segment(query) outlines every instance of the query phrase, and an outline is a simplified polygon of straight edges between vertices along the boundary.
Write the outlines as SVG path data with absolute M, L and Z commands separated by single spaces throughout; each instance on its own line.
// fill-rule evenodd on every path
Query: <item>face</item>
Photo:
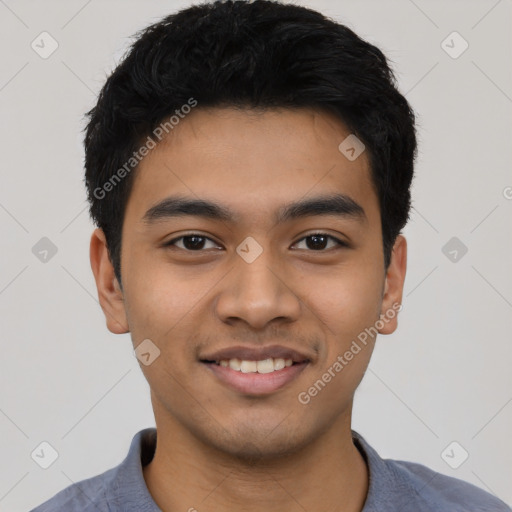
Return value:
M 149 385 L 158 429 L 187 432 L 205 445 L 234 455 L 279 455 L 306 445 L 331 428 L 349 425 L 353 395 L 367 367 L 375 339 L 367 335 L 363 345 L 361 335 L 401 301 L 406 256 L 405 239 L 398 237 L 388 270 L 384 268 L 380 214 L 377 196 L 371 182 L 367 154 L 350 161 L 337 147 L 350 133 L 335 116 L 307 109 L 258 111 L 196 108 L 139 164 L 126 210 L 122 234 L 121 266 L 122 290 L 116 282 L 101 230 L 92 235 L 91 260 L 109 329 L 115 333 L 130 332 L 134 347 L 150 339 L 150 353 L 161 352 L 149 365 L 140 364 Z M 396 314 L 377 325 L 380 333 L 388 334 L 396 328 Z M 274 359 L 255 366 L 270 373 L 254 373 L 253 360 Z M 269 372 L 283 364 L 276 359 L 293 359 L 293 365 Z M 250 361 L 237 372 L 235 358 Z

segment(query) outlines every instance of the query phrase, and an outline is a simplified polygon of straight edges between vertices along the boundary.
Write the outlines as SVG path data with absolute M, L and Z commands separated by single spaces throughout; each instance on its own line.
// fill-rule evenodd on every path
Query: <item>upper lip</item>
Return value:
M 295 363 L 308 362 L 312 359 L 306 355 L 294 349 L 285 347 L 280 345 L 273 345 L 269 346 L 265 346 L 252 348 L 247 346 L 239 346 L 229 347 L 200 357 L 200 361 L 217 361 L 233 359 L 235 358 L 240 360 L 259 361 L 271 358 L 291 359 Z

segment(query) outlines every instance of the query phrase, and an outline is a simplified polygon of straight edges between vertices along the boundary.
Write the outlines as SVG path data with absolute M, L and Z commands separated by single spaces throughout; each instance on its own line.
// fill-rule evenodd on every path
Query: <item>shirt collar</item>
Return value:
M 121 464 L 117 467 L 112 477 L 111 485 L 106 484 L 109 490 L 108 495 L 108 499 L 109 503 L 112 507 L 113 512 L 123 512 L 126 508 L 126 503 L 136 503 L 138 512 L 161 512 L 161 510 L 157 505 L 150 494 L 145 482 L 142 468 L 150 462 L 154 455 L 156 447 L 156 436 L 157 432 L 156 428 L 147 428 L 140 431 L 133 437 L 128 454 Z
M 400 481 L 399 475 L 394 471 L 393 466 L 387 464 L 359 433 L 352 430 L 352 437 L 354 444 L 358 449 L 367 464 L 369 481 L 367 496 L 362 512 L 378 512 L 384 510 L 392 510 L 396 504 L 393 498 L 397 490 L 401 492 L 397 487 Z

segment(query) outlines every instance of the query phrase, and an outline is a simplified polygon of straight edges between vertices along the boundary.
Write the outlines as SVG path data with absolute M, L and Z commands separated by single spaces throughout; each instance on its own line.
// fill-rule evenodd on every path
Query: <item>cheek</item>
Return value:
M 379 318 L 381 299 L 381 276 L 376 272 L 372 275 L 370 268 L 358 270 L 354 268 L 339 273 L 338 277 L 332 276 L 324 282 L 324 288 L 315 288 L 315 292 L 309 295 L 309 304 L 314 305 L 314 314 L 319 320 L 318 325 L 324 329 L 326 351 L 321 357 L 309 390 L 319 395 L 311 401 L 320 409 L 324 410 L 329 403 L 333 417 L 348 406 L 355 390 L 363 377 L 369 363 L 374 345 L 374 339 L 366 330 L 373 326 Z M 318 392 L 318 381 L 329 383 L 319 385 L 322 391 Z
M 125 305 L 132 338 L 135 344 L 145 338 L 154 339 L 160 345 L 173 334 L 173 329 L 178 326 L 181 331 L 186 324 L 188 314 L 194 307 L 198 300 L 204 293 L 203 288 L 208 284 L 187 280 L 179 273 L 179 269 L 171 269 L 170 265 L 146 253 L 135 250 L 125 255 L 123 272 L 126 276 L 126 282 L 124 291 L 125 299 Z
M 323 280 L 322 285 L 317 279 L 315 286 L 308 287 L 314 292 L 308 294 L 308 300 L 318 316 L 330 329 L 329 335 L 338 335 L 344 338 L 348 335 L 353 335 L 378 320 L 382 298 L 382 275 L 370 268 L 360 267 L 362 268 L 348 267 L 331 274 Z
M 174 394 L 177 406 L 186 405 L 186 399 L 182 395 L 181 383 L 187 382 L 195 364 L 195 349 L 194 336 L 197 332 L 198 322 L 194 315 L 195 308 L 200 306 L 200 299 L 204 294 L 206 283 L 195 285 L 167 269 L 161 272 L 156 265 L 140 272 L 132 276 L 126 291 L 126 307 L 132 342 L 135 349 L 144 340 L 148 339 L 155 344 L 159 352 L 155 360 L 148 366 L 141 364 L 141 369 L 152 390 L 161 402 L 165 398 L 165 389 Z M 160 396 L 161 391 L 164 395 Z

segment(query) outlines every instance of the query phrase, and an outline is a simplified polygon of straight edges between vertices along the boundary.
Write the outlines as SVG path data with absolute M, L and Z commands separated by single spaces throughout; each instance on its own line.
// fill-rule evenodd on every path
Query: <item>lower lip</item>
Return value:
M 308 363 L 304 362 L 295 364 L 273 372 L 264 374 L 256 373 L 244 373 L 212 363 L 202 363 L 210 369 L 216 377 L 231 388 L 244 394 L 261 395 L 269 394 L 278 390 L 296 378 L 304 370 Z

